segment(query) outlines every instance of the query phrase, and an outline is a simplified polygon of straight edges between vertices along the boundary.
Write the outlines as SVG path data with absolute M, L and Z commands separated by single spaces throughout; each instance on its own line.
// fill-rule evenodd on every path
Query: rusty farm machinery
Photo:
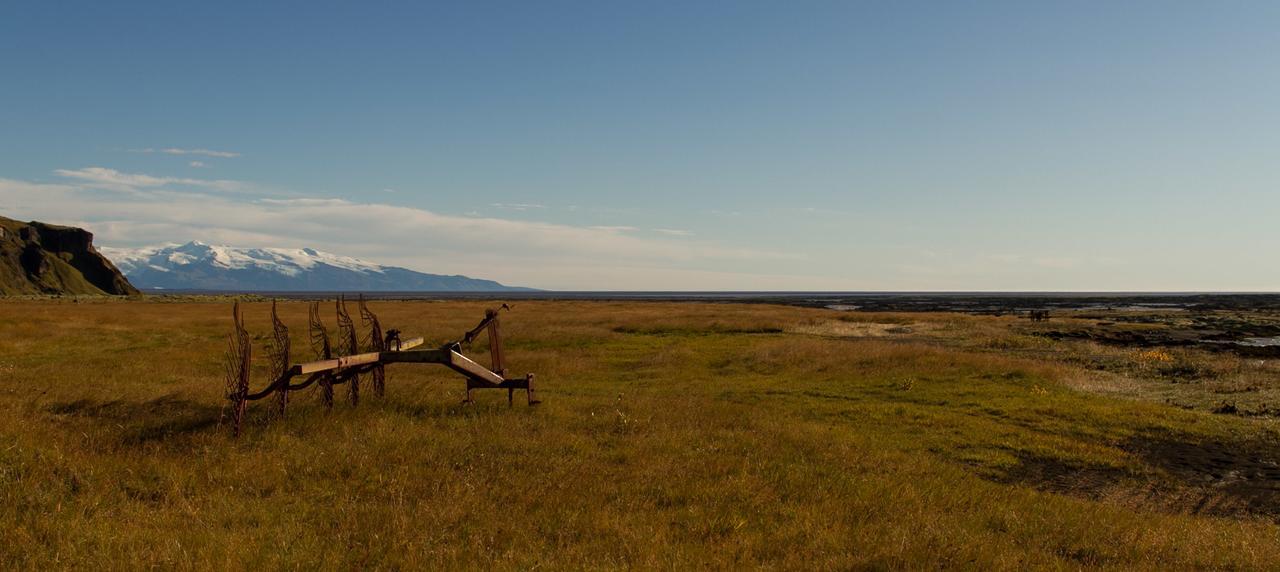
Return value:
M 271 319 L 273 330 L 265 348 L 270 382 L 259 391 L 250 390 L 253 348 L 238 302 L 233 307 L 233 332 L 230 336 L 225 363 L 226 396 L 230 403 L 229 419 L 234 435 L 239 435 L 249 401 L 270 399 L 272 417 L 284 417 L 292 393 L 315 387 L 323 404 L 329 409 L 333 406 L 336 388 L 345 386 L 347 399 L 353 407 L 359 403 L 362 383 L 368 380 L 376 397 L 385 393 L 386 366 L 395 363 L 440 364 L 462 374 L 467 382 L 464 403 L 473 403 L 473 390 L 489 388 L 508 389 L 508 404 L 513 402 L 515 389 L 525 390 L 529 406 L 539 403 L 534 388 L 534 374 L 528 373 L 524 377 L 508 378 L 503 359 L 499 314 L 507 305 L 488 310 L 478 325 L 458 339 L 434 348 L 421 348 L 425 340 L 421 337 L 402 339 L 398 329 L 383 330 L 378 317 L 369 309 L 362 296 L 358 302 L 359 318 L 367 333 L 361 337 L 347 308 L 346 300 L 340 297 L 336 300 L 337 332 L 334 336 L 320 318 L 320 302 L 311 302 L 309 310 L 309 339 L 315 361 L 292 363 L 290 330 L 279 318 L 276 303 L 272 303 Z M 486 367 L 465 356 L 462 350 L 482 335 L 487 334 L 491 366 Z

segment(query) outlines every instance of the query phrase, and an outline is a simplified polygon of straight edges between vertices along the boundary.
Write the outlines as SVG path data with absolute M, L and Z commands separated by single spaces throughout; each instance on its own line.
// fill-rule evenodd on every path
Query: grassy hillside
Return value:
M 83 229 L 35 222 L 27 223 L 0 217 L 0 296 L 31 295 L 135 295 L 139 293 L 120 273 L 111 262 L 99 254 L 92 246 L 93 235 Z
M 1268 568 L 1280 561 L 1280 475 L 1275 422 L 1191 411 L 1158 402 L 1107 395 L 1125 379 L 1141 385 L 1141 354 L 1111 356 L 1134 363 L 1132 376 L 1096 371 L 1082 347 L 1028 336 L 1014 319 L 949 315 L 855 314 L 761 305 L 570 302 L 524 302 L 504 319 L 507 359 L 515 372 L 537 372 L 543 405 L 507 407 L 505 393 L 478 391 L 479 404 L 461 407 L 462 381 L 439 366 L 398 365 L 390 369 L 387 396 L 325 413 L 311 396 L 298 400 L 285 421 L 264 425 L 265 402 L 250 405 L 252 422 L 237 442 L 218 424 L 222 389 L 220 358 L 229 324 L 229 302 L 10 302 L 0 303 L 0 568 L 89 567 L 109 569 L 295 567 L 672 568 L 921 568 Z M 375 302 L 383 324 L 437 342 L 454 338 L 481 317 L 482 303 Z M 298 354 L 306 345 L 306 305 L 286 302 L 280 306 Z M 251 333 L 268 334 L 268 303 L 245 308 Z

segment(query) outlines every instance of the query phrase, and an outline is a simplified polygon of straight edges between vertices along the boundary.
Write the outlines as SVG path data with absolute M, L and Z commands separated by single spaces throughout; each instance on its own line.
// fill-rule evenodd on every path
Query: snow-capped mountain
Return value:
M 112 261 L 135 286 L 141 289 L 177 289 L 251 291 L 504 291 L 529 289 L 505 286 L 497 282 L 458 275 L 449 276 L 423 273 L 310 249 L 244 248 L 210 245 L 195 241 L 184 244 L 171 244 L 133 249 L 102 247 L 97 249 Z

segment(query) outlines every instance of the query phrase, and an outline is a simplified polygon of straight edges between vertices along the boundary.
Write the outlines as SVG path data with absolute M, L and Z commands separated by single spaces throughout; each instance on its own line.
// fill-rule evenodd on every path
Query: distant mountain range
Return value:
M 177 289 L 243 291 L 528 291 L 532 289 L 506 286 L 494 281 L 461 276 L 428 274 L 310 249 L 245 248 L 211 245 L 194 241 L 183 244 L 173 244 L 133 249 L 102 247 L 98 250 L 112 260 L 133 285 L 141 289 Z

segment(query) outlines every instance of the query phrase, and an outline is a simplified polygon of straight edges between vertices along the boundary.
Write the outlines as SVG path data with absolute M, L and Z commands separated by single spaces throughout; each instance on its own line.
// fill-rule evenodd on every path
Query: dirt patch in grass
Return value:
M 854 322 L 832 320 L 819 322 L 799 324 L 787 329 L 789 333 L 835 337 L 880 338 L 906 337 L 931 331 L 937 328 L 935 324 L 919 323 L 906 323 Z
M 705 327 L 673 326 L 661 325 L 636 327 L 632 326 L 619 326 L 612 329 L 615 333 L 639 335 L 668 336 L 723 335 L 746 334 L 775 334 L 784 332 L 783 328 L 765 326 L 755 327 L 747 327 L 729 326 L 717 324 L 712 324 Z
M 1019 484 L 1033 487 L 1039 490 L 1097 500 L 1105 499 L 1111 491 L 1122 485 L 1129 476 L 1128 472 L 1121 468 L 1101 464 L 1085 463 L 1023 451 L 1013 453 L 1019 463 L 1004 471 L 986 476 L 991 480 L 1004 484 Z
M 1081 369 L 1066 372 L 1060 380 L 1065 386 L 1085 392 L 1101 394 L 1132 395 L 1139 395 L 1143 388 L 1141 383 L 1131 377 L 1104 371 L 1092 371 Z
M 1165 433 L 1154 433 L 1130 439 L 1123 448 L 1165 474 L 1167 478 L 1185 489 L 1184 494 L 1175 499 L 1182 506 L 1173 506 L 1186 512 L 1219 516 L 1258 515 L 1280 520 L 1280 452 L 1274 447 L 1262 448 L 1256 443 L 1235 443 L 1219 441 L 1195 441 Z
M 1264 518 L 1280 522 L 1280 455 L 1243 443 L 1201 442 L 1161 432 L 1132 437 L 1118 447 L 1142 464 L 1130 468 L 1083 462 L 1022 451 L 1012 452 L 1019 462 L 1009 468 L 984 475 L 987 479 L 1004 484 L 1019 484 L 1047 492 L 1169 513 L 1193 514 L 1235 518 Z

